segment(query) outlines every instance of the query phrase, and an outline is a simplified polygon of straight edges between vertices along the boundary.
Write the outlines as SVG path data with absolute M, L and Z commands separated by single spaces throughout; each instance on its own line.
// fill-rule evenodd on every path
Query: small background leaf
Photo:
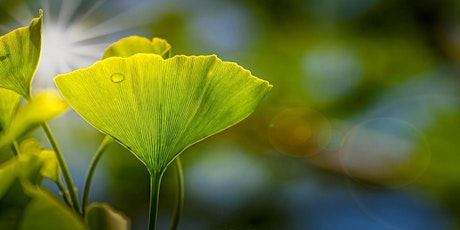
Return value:
M 22 27 L 0 37 L 0 88 L 10 89 L 27 98 L 30 96 L 31 83 L 39 62 L 41 47 L 41 36 L 43 16 L 43 13 L 40 9 L 39 17 L 32 20 L 31 24 L 27 27 Z
M 40 124 L 41 122 L 49 120 L 53 118 L 66 110 L 68 106 L 58 93 L 54 91 L 43 91 L 38 94 L 34 99 L 20 108 L 15 116 L 12 121 L 9 127 L 0 137 L 0 147 L 5 146 L 11 143 L 20 136 L 34 127 Z
M 131 36 L 122 39 L 116 42 L 107 48 L 103 55 L 103 59 L 110 57 L 128 57 L 140 53 L 148 53 L 157 54 L 161 56 L 166 59 L 169 55 L 171 49 L 171 45 L 165 40 L 160 38 L 153 38 L 150 42 L 150 40 L 144 37 L 135 36 Z
M 47 156 L 35 151 L 39 148 L 37 142 L 33 141 L 28 141 L 20 146 L 22 151 L 21 156 L 15 157 L 0 165 L 0 229 L 22 229 L 26 230 L 33 229 L 71 229 L 80 230 L 87 229 L 82 220 L 75 215 L 65 204 L 50 193 L 37 185 L 41 185 L 43 169 L 47 167 Z
M 131 229 L 129 220 L 126 216 L 115 210 L 106 204 L 92 203 L 88 208 L 86 217 L 86 221 L 88 225 L 90 230 L 127 230 Z
M 60 169 L 58 160 L 54 151 L 43 149 L 41 145 L 34 139 L 27 139 L 22 141 L 19 147 L 19 158 L 24 157 L 36 156 L 40 158 L 43 162 L 40 172 L 41 176 L 48 178 L 53 181 L 58 182 L 60 178 Z
M 40 170 L 43 164 L 42 160 L 34 156 L 20 159 L 17 156 L 0 165 L 0 200 L 4 198 L 1 198 L 4 196 L 12 185 L 15 179 L 18 178 L 26 179 L 33 182 L 37 184 L 41 182 L 41 178 L 37 178 L 40 174 Z
M 39 187 L 34 186 L 26 182 L 22 183 L 25 194 L 31 198 L 31 200 L 26 207 L 23 215 L 21 219 L 20 229 L 26 230 L 33 229 L 62 230 L 62 229 L 71 230 L 85 230 L 87 228 L 81 219 L 74 214 L 62 201 L 58 200 L 55 196 Z

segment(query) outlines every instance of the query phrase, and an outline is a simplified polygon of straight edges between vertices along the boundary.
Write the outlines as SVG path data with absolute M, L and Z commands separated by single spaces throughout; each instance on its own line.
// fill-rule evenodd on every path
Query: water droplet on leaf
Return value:
M 110 78 L 112 82 L 117 83 L 118 83 L 122 82 L 125 78 L 125 76 L 123 74 L 119 73 L 115 73 L 113 74 L 112 74 Z

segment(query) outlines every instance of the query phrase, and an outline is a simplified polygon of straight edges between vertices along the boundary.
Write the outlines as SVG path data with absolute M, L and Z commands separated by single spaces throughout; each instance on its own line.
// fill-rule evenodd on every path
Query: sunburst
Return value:
M 41 0 L 28 3 L 24 3 L 13 9 L 3 9 L 8 15 L 10 19 L 7 23 L 1 23 L 0 28 L 1 35 L 18 27 L 27 25 L 40 9 L 44 9 L 44 17 L 42 49 L 40 62 L 34 82 L 34 86 L 47 87 L 53 85 L 51 79 L 58 74 L 67 72 L 90 65 L 101 58 L 105 48 L 110 44 L 124 36 L 135 33 L 140 33 L 138 30 L 141 26 L 152 21 L 150 14 L 146 14 L 146 9 L 151 8 L 145 3 L 134 4 L 120 12 L 112 13 L 104 9 L 108 6 L 107 2 L 103 0 L 89 3 L 81 0 Z

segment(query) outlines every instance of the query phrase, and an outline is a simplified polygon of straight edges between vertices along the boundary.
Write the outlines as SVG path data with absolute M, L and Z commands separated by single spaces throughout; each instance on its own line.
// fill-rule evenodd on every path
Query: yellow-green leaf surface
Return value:
M 35 156 L 31 156 L 29 157 L 20 159 L 19 157 L 15 157 L 1 164 L 0 165 L 0 201 L 5 194 L 6 194 L 8 190 L 12 185 L 15 179 L 16 178 L 20 178 L 29 180 L 34 182 L 38 182 L 42 180 L 37 180 L 37 176 L 44 162 L 39 158 Z
M 135 36 L 131 36 L 122 39 L 116 42 L 107 48 L 103 56 L 103 59 L 110 57 L 128 57 L 138 53 L 149 53 L 161 55 L 164 59 L 168 57 L 171 49 L 171 45 L 165 40 L 160 38 L 154 38 L 150 40 L 144 37 Z
M 41 145 L 34 139 L 29 139 L 22 141 L 19 147 L 19 153 L 18 157 L 20 158 L 29 157 L 34 155 L 40 158 L 43 162 L 40 172 L 41 176 L 48 178 L 53 181 L 58 182 L 60 178 L 60 169 L 58 160 L 54 151 L 43 149 Z
M 10 123 L 18 105 L 20 101 L 21 96 L 17 93 L 8 89 L 0 88 L 0 133 L 7 129 Z
M 22 230 L 43 229 L 50 230 L 86 230 L 88 229 L 80 218 L 65 205 L 62 201 L 57 199 L 54 195 L 40 187 L 34 186 L 28 183 L 23 183 L 24 193 L 32 199 L 25 209 L 19 229 Z
M 0 223 L 1 229 L 30 230 L 35 229 L 58 230 L 66 229 L 67 230 L 87 230 L 87 228 L 83 222 L 82 219 L 77 216 L 61 201 L 57 199 L 54 195 L 40 187 L 34 185 L 26 180 L 18 178 L 15 178 L 7 194 L 0 198 Z
M 188 146 L 235 124 L 251 114 L 258 104 L 272 87 L 268 82 L 252 76 L 250 72 L 231 62 L 223 62 L 215 56 L 177 56 L 164 60 L 161 56 L 152 54 L 137 54 L 128 58 L 112 57 L 96 63 L 91 67 L 60 75 L 55 78 L 56 85 L 72 107 L 93 126 L 111 136 L 133 152 L 147 167 L 150 172 L 159 172 L 164 170 L 170 162 Z
M 127 230 L 131 229 L 130 221 L 126 216 L 119 212 L 115 210 L 107 204 L 93 203 L 88 207 L 87 213 L 85 217 L 87 225 L 88 225 L 90 230 Z
M 30 96 L 31 83 L 37 67 L 39 60 L 41 48 L 41 33 L 42 27 L 43 13 L 40 9 L 39 17 L 32 20 L 31 24 L 27 27 L 23 27 L 15 30 L 0 37 L 0 88 L 10 89 L 27 98 Z
M 67 104 L 60 96 L 56 91 L 44 91 L 37 94 L 30 102 L 19 108 L 7 130 L 5 130 L 3 134 L 0 132 L 0 147 L 8 145 L 14 141 L 17 138 L 34 127 L 40 124 L 41 122 L 49 120 L 53 118 L 66 110 L 68 106 Z
M 42 180 L 41 174 L 48 163 L 47 157 L 42 154 L 35 151 L 37 144 L 33 141 L 22 143 L 20 148 L 23 152 L 21 154 L 0 165 L 0 229 L 17 229 L 21 230 L 38 229 L 54 229 L 58 230 L 63 229 L 72 229 L 79 230 L 87 229 L 82 220 L 78 217 L 67 207 L 65 203 L 59 200 L 53 195 L 39 186 Z

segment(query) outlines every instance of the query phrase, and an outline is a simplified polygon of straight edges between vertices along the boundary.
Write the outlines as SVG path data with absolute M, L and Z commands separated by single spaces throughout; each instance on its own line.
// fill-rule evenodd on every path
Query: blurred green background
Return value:
M 41 7 L 45 12 L 44 37 L 41 63 L 34 81 L 35 89 L 54 87 L 52 79 L 56 74 L 87 66 L 101 58 L 105 47 L 123 37 L 133 35 L 165 38 L 172 44 L 174 54 L 198 55 L 215 53 L 223 60 L 237 62 L 257 76 L 271 82 L 275 87 L 251 117 L 239 124 L 192 147 L 182 154 L 185 173 L 185 208 L 180 229 L 460 229 L 460 71 L 460 2 L 455 0 L 436 1 L 432 0 L 264 0 L 176 0 L 36 1 L 0 0 L 0 34 L 28 24 Z M 149 182 L 147 172 L 134 156 L 119 146 L 113 146 L 103 158 L 93 183 L 90 200 L 109 203 L 132 219 L 133 229 L 145 229 L 147 225 Z M 85 173 L 92 155 L 103 136 L 71 110 L 50 123 L 61 144 L 75 181 L 81 193 Z M 175 192 L 173 169 L 165 174 L 161 195 L 160 229 L 166 229 L 171 218 Z M 29 134 L 46 141 L 39 131 Z M 50 190 L 57 191 L 53 183 L 46 183 Z

